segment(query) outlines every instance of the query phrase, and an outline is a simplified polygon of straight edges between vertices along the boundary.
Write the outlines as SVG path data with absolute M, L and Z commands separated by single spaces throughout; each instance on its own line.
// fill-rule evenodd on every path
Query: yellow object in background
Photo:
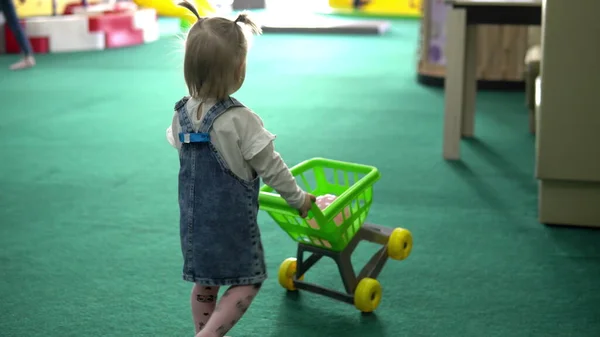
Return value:
M 359 1 L 351 0 L 329 0 L 330 7 L 335 11 L 346 13 L 353 12 L 359 14 L 371 15 L 402 16 L 421 17 L 421 4 L 423 0 L 363 0 Z M 355 2 L 363 3 L 355 8 Z
M 19 17 L 45 16 L 49 16 L 53 15 L 53 9 L 51 0 L 27 0 L 22 3 L 19 1 L 14 1 L 15 6 L 17 13 Z M 57 8 L 57 14 L 62 14 L 68 4 L 81 2 L 77 0 L 55 0 Z M 95 4 L 100 1 L 88 1 L 89 4 Z
M 194 24 L 197 20 L 195 16 L 187 9 L 178 5 L 175 1 L 171 0 L 133 0 L 134 3 L 140 7 L 152 8 L 156 10 L 159 16 L 179 18 L 186 21 L 190 24 Z M 200 16 L 207 16 L 215 11 L 214 9 L 207 0 L 197 0 L 195 1 L 187 0 L 195 6 Z

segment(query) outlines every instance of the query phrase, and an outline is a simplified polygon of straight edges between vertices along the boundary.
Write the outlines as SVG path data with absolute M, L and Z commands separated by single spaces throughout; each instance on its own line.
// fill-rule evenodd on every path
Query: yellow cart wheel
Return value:
M 398 260 L 403 260 L 407 258 L 410 254 L 412 249 L 413 244 L 413 240 L 411 232 L 405 229 L 401 228 L 395 228 L 392 232 L 389 238 L 388 243 L 388 256 L 393 259 Z
M 280 266 L 278 274 L 278 280 L 280 285 L 284 288 L 290 291 L 295 291 L 296 289 L 295 284 L 294 286 L 293 278 L 296 272 L 297 268 L 297 258 L 289 258 L 284 260 Z M 303 275 L 300 279 L 301 280 L 305 279 Z
M 380 284 L 377 280 L 370 278 L 363 278 L 359 283 L 355 291 L 354 298 L 354 303 L 356 308 L 362 312 L 368 313 L 374 311 L 378 306 L 381 300 L 382 296 L 382 289 Z

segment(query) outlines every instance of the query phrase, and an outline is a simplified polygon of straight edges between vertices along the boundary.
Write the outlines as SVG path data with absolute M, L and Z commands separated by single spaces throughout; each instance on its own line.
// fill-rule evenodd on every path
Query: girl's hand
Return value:
M 304 203 L 300 209 L 299 210 L 300 216 L 305 219 L 308 214 L 308 211 L 312 208 L 312 204 L 316 201 L 316 197 L 313 195 L 309 193 L 305 193 L 305 198 Z

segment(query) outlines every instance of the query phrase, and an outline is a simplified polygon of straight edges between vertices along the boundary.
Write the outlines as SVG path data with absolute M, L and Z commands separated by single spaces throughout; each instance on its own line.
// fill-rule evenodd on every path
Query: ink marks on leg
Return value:
M 222 326 L 219 327 L 216 331 L 217 335 L 221 337 L 223 337 L 228 330 L 227 327 L 222 325 Z
M 199 302 L 206 303 L 210 303 L 215 301 L 215 296 L 213 295 L 199 295 L 201 294 L 197 295 L 197 301 Z
M 248 305 L 243 302 L 241 300 L 236 303 L 236 308 L 242 312 L 243 313 L 245 313 L 247 311 L 248 307 Z
M 257 295 L 259 291 L 262 286 L 262 283 L 257 283 L 259 284 L 254 284 L 252 285 L 254 292 L 250 294 L 246 297 L 246 299 L 250 304 Z
M 199 331 L 203 331 L 201 330 L 205 327 L 206 323 L 202 322 L 199 322 L 198 325 Z

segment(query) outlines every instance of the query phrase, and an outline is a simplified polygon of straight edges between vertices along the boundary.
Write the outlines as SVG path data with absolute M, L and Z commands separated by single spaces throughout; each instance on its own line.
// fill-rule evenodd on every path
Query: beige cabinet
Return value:
M 600 226 L 600 43 L 600 21 L 597 16 L 600 11 L 600 0 L 578 0 L 576 4 L 570 1 L 558 0 L 546 0 L 543 15 L 541 79 L 539 86 L 539 102 L 536 125 L 537 129 L 536 147 L 537 159 L 536 175 L 539 180 L 539 218 L 542 223 L 564 225 Z

